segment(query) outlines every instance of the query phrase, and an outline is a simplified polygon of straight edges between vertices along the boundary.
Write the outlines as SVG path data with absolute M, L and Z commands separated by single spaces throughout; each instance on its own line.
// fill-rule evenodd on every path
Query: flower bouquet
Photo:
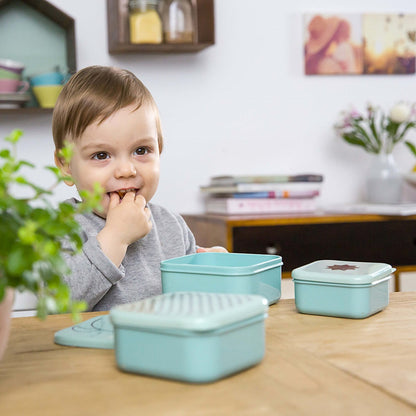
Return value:
M 396 144 L 403 141 L 408 131 L 416 127 L 416 104 L 410 105 L 406 103 L 398 103 L 392 107 L 387 115 L 383 111 L 383 110 L 368 103 L 366 116 L 354 109 L 341 112 L 339 121 L 335 124 L 335 128 L 338 134 L 349 144 L 360 146 L 369 153 L 379 154 L 381 153 L 390 154 Z M 416 148 L 411 142 L 405 141 L 406 145 L 416 154 Z
M 416 154 L 416 147 L 409 141 L 404 138 L 410 130 L 416 128 L 416 106 L 405 103 L 398 103 L 391 108 L 387 115 L 381 108 L 369 104 L 365 115 L 355 110 L 341 112 L 341 116 L 335 128 L 339 136 L 349 144 L 359 146 L 371 154 L 379 155 L 372 162 L 366 178 L 367 196 L 367 201 L 371 203 L 400 203 L 402 188 L 402 176 L 395 163 L 392 153 L 395 146 L 400 142 L 404 142 L 410 150 Z

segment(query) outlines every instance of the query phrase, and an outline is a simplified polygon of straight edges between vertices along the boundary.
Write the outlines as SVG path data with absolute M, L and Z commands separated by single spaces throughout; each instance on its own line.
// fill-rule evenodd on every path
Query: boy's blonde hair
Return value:
M 149 91 L 144 85 L 134 74 L 127 70 L 110 67 L 98 66 L 90 66 L 79 71 L 73 75 L 60 93 L 53 112 L 52 131 L 56 150 L 63 149 L 65 140 L 74 141 L 79 138 L 88 126 L 95 122 L 100 123 L 122 108 L 133 105 L 138 109 L 142 104 L 148 104 L 154 109 L 157 127 L 159 152 L 163 149 L 163 139 L 161 130 L 159 113 L 155 102 Z

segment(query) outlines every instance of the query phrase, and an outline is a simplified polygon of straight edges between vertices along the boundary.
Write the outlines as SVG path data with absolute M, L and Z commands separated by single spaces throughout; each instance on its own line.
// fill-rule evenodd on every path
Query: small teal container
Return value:
M 163 293 L 182 291 L 193 291 L 206 292 L 229 293 L 255 294 L 265 297 L 268 301 L 269 305 L 277 302 L 281 295 L 281 279 L 282 257 L 275 255 L 269 255 L 234 253 L 213 253 L 205 252 L 184 256 L 162 261 L 160 266 L 162 279 L 162 287 Z
M 319 260 L 293 270 L 292 275 L 295 288 L 295 302 L 297 310 L 302 313 L 349 318 L 365 318 L 384 309 L 389 304 L 389 282 L 395 270 L 392 266 L 384 263 L 378 263 L 332 260 Z
M 255 295 L 246 295 L 188 292 L 181 293 L 176 292 L 157 296 L 133 303 L 115 307 L 110 312 L 110 318 L 114 326 L 116 362 L 119 368 L 124 371 L 194 383 L 202 383 L 211 382 L 227 376 L 259 363 L 265 355 L 265 336 L 264 323 L 268 307 L 266 299 Z

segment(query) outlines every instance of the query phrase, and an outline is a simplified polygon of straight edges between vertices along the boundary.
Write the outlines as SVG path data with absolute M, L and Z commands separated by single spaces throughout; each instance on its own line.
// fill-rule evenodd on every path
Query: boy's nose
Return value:
M 115 170 L 115 176 L 116 178 L 125 177 L 131 177 L 136 175 L 136 169 L 133 163 L 129 161 L 125 161 L 118 164 Z

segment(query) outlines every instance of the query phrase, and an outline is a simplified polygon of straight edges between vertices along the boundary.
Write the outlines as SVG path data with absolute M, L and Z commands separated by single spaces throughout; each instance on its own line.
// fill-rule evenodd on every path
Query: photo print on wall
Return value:
M 365 74 L 415 74 L 416 38 L 416 14 L 304 14 L 304 70 L 306 75 Z

